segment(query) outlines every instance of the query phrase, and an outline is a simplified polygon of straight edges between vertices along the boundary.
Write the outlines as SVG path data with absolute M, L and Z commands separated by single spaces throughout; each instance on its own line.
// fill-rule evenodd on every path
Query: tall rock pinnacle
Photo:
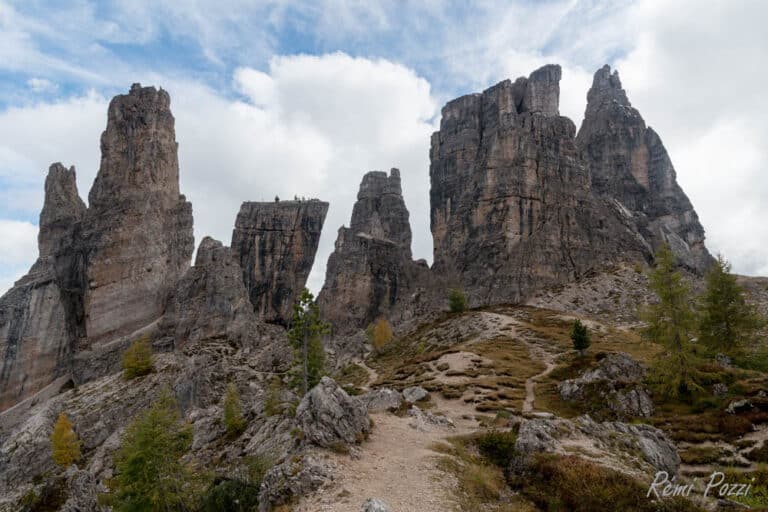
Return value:
M 76 227 L 85 213 L 85 206 L 77 192 L 74 167 L 67 169 L 60 163 L 51 165 L 45 183 L 45 200 L 40 216 L 39 257 L 26 276 L 18 281 L 13 288 L 0 298 L 0 411 L 38 392 L 60 377 L 67 377 L 72 351 L 72 339 L 81 333 L 78 326 L 82 318 L 82 301 L 79 295 L 78 259 L 73 250 Z
M 244 283 L 258 318 L 271 323 L 285 324 L 290 320 L 293 304 L 305 285 L 314 261 L 329 204 L 318 200 L 304 200 L 300 201 L 246 202 L 242 204 L 233 232 L 231 244 L 233 255 L 242 268 Z
M 411 232 L 408 213 L 402 196 L 399 170 L 393 168 L 388 176 L 386 172 L 374 171 L 364 174 L 353 211 L 349 229 L 343 226 L 339 229 L 334 252 L 330 255 L 327 266 L 325 283 L 318 297 L 318 302 L 324 317 L 331 322 L 337 332 L 364 327 L 381 316 L 389 316 L 414 286 L 419 275 L 427 270 L 426 265 L 411 261 Z
M 645 259 L 649 252 L 633 231 L 630 220 L 623 217 L 618 207 L 591 195 L 589 175 L 579 160 L 574 138 L 575 127 L 571 120 L 557 114 L 560 66 L 545 66 L 525 78 L 504 81 L 479 94 L 468 95 L 449 102 L 443 109 L 440 130 L 432 136 L 430 176 L 431 226 L 434 244 L 434 271 L 466 290 L 472 303 L 478 305 L 522 300 L 535 289 L 567 282 L 594 268 L 620 260 Z
M 707 268 L 712 259 L 704 244 L 704 231 L 688 198 L 677 183 L 675 171 L 668 154 L 658 135 L 645 122 L 639 112 L 632 107 L 622 86 L 618 73 L 606 65 L 595 73 L 592 86 L 587 95 L 588 102 L 584 121 L 576 139 L 581 159 L 587 166 L 594 192 L 618 201 L 631 212 L 641 234 L 655 250 L 664 242 L 673 250 L 681 264 L 697 272 Z
M 92 345 L 116 336 L 128 334 L 160 317 L 168 294 L 184 271 L 189 267 L 194 246 L 191 205 L 179 192 L 179 171 L 173 119 L 168 92 L 134 84 L 127 95 L 116 96 L 109 105 L 107 128 L 101 136 L 101 166 L 89 196 L 89 209 L 85 220 L 83 245 L 87 254 L 85 308 L 88 343 Z

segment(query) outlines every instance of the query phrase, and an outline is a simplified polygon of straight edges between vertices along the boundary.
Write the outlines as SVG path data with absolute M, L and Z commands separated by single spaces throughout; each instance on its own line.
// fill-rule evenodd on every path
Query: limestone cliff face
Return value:
M 116 336 L 127 334 L 161 317 L 167 297 L 178 279 L 189 266 L 194 248 L 191 205 L 179 192 L 179 172 L 173 119 L 168 92 L 134 84 L 128 94 L 115 97 L 110 103 L 107 127 L 101 138 L 101 166 L 89 196 L 89 208 L 84 222 L 82 248 L 86 260 L 85 325 L 89 346 L 98 345 Z
M 72 257 L 73 234 L 76 226 L 85 213 L 85 207 L 77 192 L 74 167 L 68 170 L 58 163 L 51 166 L 45 184 L 45 202 L 40 216 L 39 257 L 28 274 L 18 281 L 13 288 L 0 299 L 0 404 L 0 411 L 38 392 L 57 378 L 67 373 L 72 351 L 72 341 L 78 333 L 79 315 L 82 303 L 71 287 L 76 286 L 77 259 Z
M 677 183 L 675 171 L 668 154 L 656 132 L 646 125 L 639 112 L 631 106 L 616 71 L 612 73 L 609 66 L 605 66 L 596 72 L 592 86 L 588 93 L 588 102 L 584 121 L 579 131 L 576 141 L 580 156 L 590 173 L 592 186 L 595 193 L 615 199 L 630 211 L 643 237 L 656 249 L 664 242 L 670 246 L 682 264 L 691 270 L 700 272 L 708 267 L 712 259 L 704 244 L 704 230 L 688 198 Z
M 328 209 L 328 203 L 317 200 L 302 201 L 248 202 L 242 204 L 233 232 L 231 245 L 233 254 L 242 269 L 244 282 L 249 298 L 258 317 L 270 323 L 286 324 L 290 320 L 293 304 L 305 285 L 313 264 L 323 225 Z
M 0 410 L 27 398 L 60 377 L 72 373 L 75 355 L 81 360 L 81 367 L 90 368 L 87 353 L 159 320 L 164 311 L 168 296 L 189 264 L 194 247 L 191 205 L 179 193 L 177 150 L 169 96 L 165 91 L 135 84 L 128 94 L 115 97 L 110 104 L 107 127 L 101 139 L 102 158 L 100 170 L 89 195 L 90 204 L 87 210 L 77 191 L 74 168 L 67 170 L 60 164 L 51 165 L 45 186 L 45 203 L 40 215 L 39 258 L 28 274 L 0 299 L 0 353 L 2 357 L 0 376 Z M 82 381 L 84 376 L 72 374 L 75 381 Z
M 317 299 L 324 317 L 331 322 L 337 332 L 364 327 L 381 316 L 387 316 L 404 302 L 420 278 L 428 270 L 425 263 L 416 263 L 411 260 L 411 232 L 408 213 L 402 195 L 400 176 L 398 169 L 392 169 L 389 175 L 380 171 L 369 172 L 363 178 L 353 210 L 350 226 L 339 229 L 334 251 L 328 259 L 325 283 Z
M 559 66 L 549 65 L 516 82 L 504 81 L 480 94 L 468 95 L 449 102 L 443 109 L 440 130 L 432 136 L 430 176 L 431 226 L 434 243 L 434 270 L 465 289 L 474 305 L 520 301 L 535 289 L 570 281 L 594 268 L 620 260 L 649 258 L 649 248 L 637 235 L 632 220 L 610 201 L 592 196 L 588 172 L 579 160 L 575 140 L 575 126 L 568 118 L 558 116 Z
M 220 242 L 206 236 L 198 248 L 195 265 L 189 269 L 179 281 L 171 296 L 162 323 L 162 328 L 168 336 L 174 348 L 184 348 L 187 344 L 216 339 L 222 339 L 237 346 L 248 346 L 253 344 L 258 334 L 258 324 L 243 281 L 242 271 L 231 250 Z

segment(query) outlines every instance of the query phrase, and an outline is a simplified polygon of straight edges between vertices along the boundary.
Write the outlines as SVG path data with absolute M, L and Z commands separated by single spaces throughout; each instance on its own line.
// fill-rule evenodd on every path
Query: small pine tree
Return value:
M 656 265 L 650 276 L 650 288 L 658 296 L 659 302 L 651 305 L 641 315 L 648 325 L 642 330 L 644 336 L 663 346 L 665 350 L 659 357 L 654 369 L 655 376 L 662 394 L 671 397 L 676 397 L 682 394 L 689 394 L 700 387 L 695 381 L 692 369 L 692 357 L 691 334 L 696 326 L 694 313 L 692 309 L 689 289 L 682 276 L 676 269 L 675 257 L 668 247 L 662 246 L 656 255 Z
M 320 336 L 330 333 L 330 325 L 322 321 L 318 307 L 311 292 L 305 288 L 294 306 L 294 312 L 288 335 L 294 347 L 294 372 L 298 374 L 302 394 L 306 394 L 308 390 L 318 384 L 325 372 L 325 352 Z
M 387 320 L 382 318 L 376 322 L 372 331 L 371 342 L 374 350 L 379 351 L 393 339 L 393 335 L 391 326 Z
M 459 312 L 463 312 L 466 308 L 467 304 L 467 300 L 464 292 L 460 289 L 454 288 L 449 291 L 448 298 L 449 305 L 450 311 L 455 313 Z
M 578 319 L 576 319 L 573 324 L 572 330 L 570 335 L 574 349 L 578 351 L 582 357 L 591 344 L 590 336 L 586 325 L 585 325 Z
M 54 425 L 53 431 L 50 438 L 52 449 L 52 458 L 56 464 L 63 467 L 67 467 L 75 463 L 81 459 L 81 442 L 74 431 L 72 423 L 62 411 L 59 415 Z
M 145 375 L 153 371 L 153 357 L 152 346 L 148 336 L 143 336 L 132 342 L 123 355 L 122 364 L 126 378 L 130 379 Z
M 246 428 L 246 421 L 243 416 L 240 397 L 235 383 L 229 383 L 225 394 L 223 412 L 224 418 L 224 422 L 228 435 L 234 437 L 241 433 Z
M 738 283 L 736 277 L 730 273 L 731 267 L 729 263 L 723 256 L 719 255 L 715 263 L 706 276 L 707 287 L 700 302 L 699 337 L 702 343 L 714 350 L 732 354 L 738 353 L 742 347 L 749 345 L 755 338 L 758 331 L 763 323 L 755 307 L 746 302 L 744 290 Z
M 167 387 L 148 410 L 138 416 L 127 428 L 121 439 L 121 445 L 115 456 L 116 477 L 110 482 L 112 494 L 105 500 L 118 512 L 186 510 L 194 509 L 196 500 L 202 491 L 202 483 L 187 464 L 180 460 L 191 449 L 192 429 L 189 424 L 182 423 L 177 402 Z

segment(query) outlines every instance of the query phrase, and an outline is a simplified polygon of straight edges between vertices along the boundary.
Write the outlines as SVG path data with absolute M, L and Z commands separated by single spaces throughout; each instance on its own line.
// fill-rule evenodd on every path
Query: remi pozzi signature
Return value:
M 675 482 L 676 477 L 669 478 L 669 473 L 665 471 L 661 471 L 656 473 L 654 480 L 649 487 L 647 497 L 665 498 L 679 496 L 689 496 L 693 493 L 701 490 L 700 480 L 694 479 L 691 483 L 685 484 L 680 484 Z M 703 497 L 707 496 L 724 498 L 731 497 L 748 496 L 751 489 L 751 483 L 729 483 L 725 481 L 725 474 L 721 472 L 715 471 L 710 475 L 705 487 L 703 487 Z

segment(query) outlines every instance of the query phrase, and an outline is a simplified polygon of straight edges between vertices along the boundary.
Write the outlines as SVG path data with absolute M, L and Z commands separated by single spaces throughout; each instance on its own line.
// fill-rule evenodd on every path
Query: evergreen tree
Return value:
M 374 325 L 372 330 L 371 341 L 372 345 L 376 351 L 380 350 L 393 339 L 393 335 L 391 326 L 387 320 L 381 317 Z
M 676 269 L 676 262 L 673 254 L 668 247 L 664 246 L 656 253 L 656 265 L 650 276 L 650 288 L 658 297 L 658 303 L 648 306 L 643 316 L 647 324 L 643 331 L 644 336 L 662 345 L 664 349 L 655 366 L 655 373 L 662 393 L 671 397 L 687 394 L 698 388 L 691 368 L 692 364 L 691 334 L 695 328 L 696 320 L 692 309 L 689 289 L 682 276 Z
M 743 288 L 738 283 L 735 276 L 730 273 L 731 266 L 723 256 L 719 255 L 715 263 L 706 276 L 707 288 L 701 299 L 699 329 L 699 337 L 702 342 L 711 349 L 731 354 L 736 353 L 754 339 L 763 322 L 754 306 L 747 304 Z
M 588 349 L 591 344 L 590 336 L 587 327 L 578 319 L 576 319 L 573 324 L 572 330 L 570 336 L 575 350 L 579 351 L 579 354 L 583 356 L 585 351 Z
M 73 425 L 63 412 L 59 414 L 54 426 L 50 439 L 52 448 L 52 457 L 55 463 L 63 467 L 67 467 L 75 463 L 81 459 L 81 443 L 73 429 Z
M 246 421 L 242 414 L 242 409 L 240 397 L 235 383 L 229 383 L 225 394 L 223 411 L 224 415 L 224 424 L 230 436 L 235 436 L 241 433 L 246 428 Z
M 460 289 L 455 288 L 450 290 L 448 296 L 449 308 L 451 312 L 463 312 L 466 308 L 467 304 L 467 300 L 464 292 Z
M 120 447 L 115 457 L 116 477 L 109 483 L 113 493 L 109 500 L 114 509 L 119 512 L 161 512 L 194 510 L 196 497 L 202 493 L 200 483 L 190 467 L 180 460 L 191 449 L 192 437 L 191 425 L 182 423 L 177 403 L 167 387 L 152 405 L 129 425 L 122 437 Z
M 330 333 L 330 326 L 321 320 L 319 309 L 311 292 L 305 288 L 293 308 L 294 312 L 288 335 L 294 347 L 294 367 L 300 377 L 302 395 L 318 383 L 324 374 L 325 368 L 325 353 L 321 338 L 325 334 Z
M 153 357 L 152 346 L 148 336 L 142 336 L 131 343 L 129 347 L 123 355 L 122 364 L 126 378 L 130 379 L 151 373 L 153 369 Z

